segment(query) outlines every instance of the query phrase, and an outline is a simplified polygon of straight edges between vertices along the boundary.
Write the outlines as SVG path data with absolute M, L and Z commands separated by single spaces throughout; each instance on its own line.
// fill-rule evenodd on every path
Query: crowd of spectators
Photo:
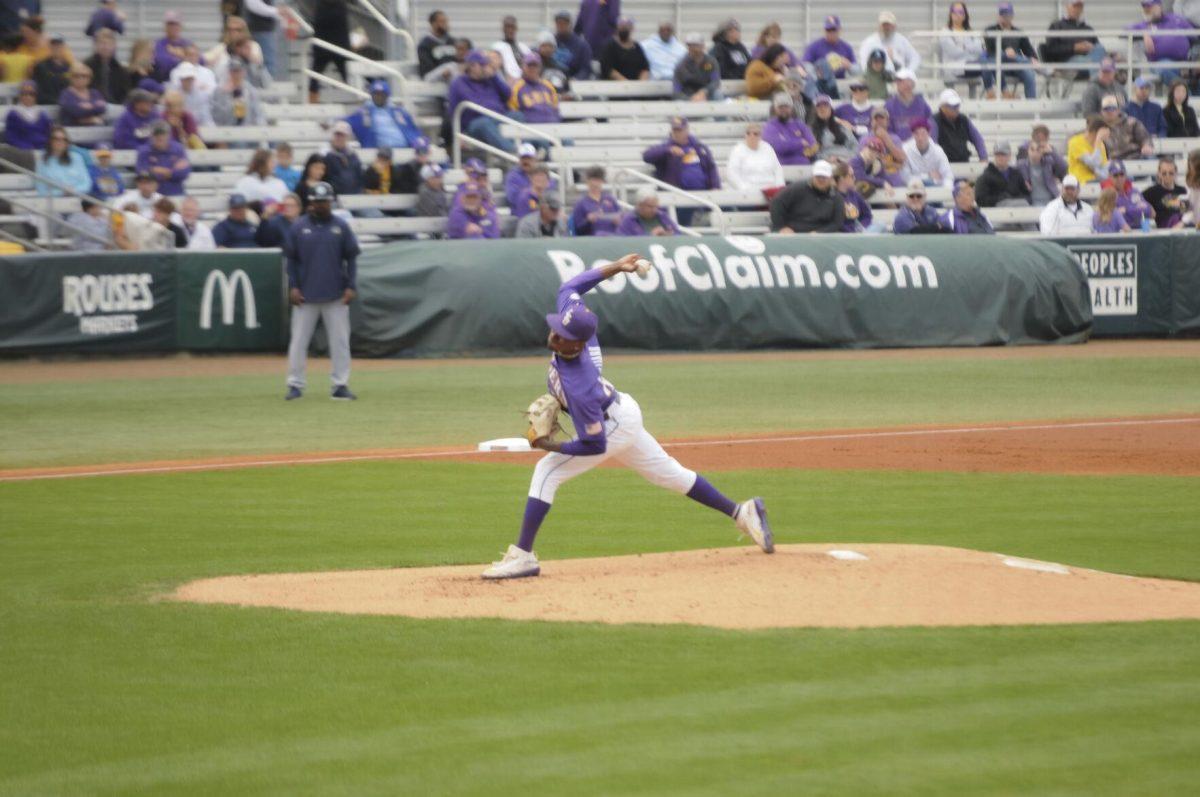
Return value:
M 895 232 L 991 233 L 983 207 L 1044 207 L 1039 228 L 1113 231 L 1179 225 L 1186 217 L 1188 188 L 1176 184 L 1176 164 L 1166 158 L 1145 197 L 1132 185 L 1123 162 L 1155 156 L 1155 138 L 1200 136 L 1186 72 L 1169 66 L 1144 70 L 1127 98 L 1118 63 L 1095 37 L 1048 36 L 1039 50 L 1016 25 L 1013 4 L 1000 2 L 994 24 L 975 32 L 966 2 L 953 2 L 935 48 L 946 74 L 980 82 L 987 93 L 1035 97 L 1042 64 L 1079 64 L 1084 127 L 1057 150 L 1043 124 L 1021 145 L 995 141 L 991 151 L 952 88 L 926 100 L 917 77 L 922 58 L 889 10 L 879 12 L 877 29 L 855 46 L 844 39 L 838 15 L 824 17 L 820 36 L 793 51 L 780 24 L 767 24 L 748 48 L 736 19 L 723 21 L 712 35 L 678 35 L 669 20 L 644 37 L 617 2 L 582 1 L 577 13 L 556 12 L 551 29 L 524 38 L 513 15 L 500 20 L 500 36 L 485 49 L 452 34 L 448 15 L 434 10 L 417 52 L 420 77 L 447 84 L 446 120 L 466 101 L 490 110 L 461 109 L 463 132 L 518 159 L 504 180 L 505 200 L 516 226 L 503 224 L 483 161 L 469 160 L 466 181 L 451 195 L 445 187 L 445 166 L 430 160 L 431 142 L 383 79 L 368 84 L 369 99 L 350 115 L 330 121 L 330 141 L 297 169 L 290 145 L 248 153 L 246 171 L 228 195 L 227 216 L 210 231 L 201 220 L 200 203 L 187 195 L 191 152 L 222 144 L 204 141 L 206 128 L 257 127 L 267 123 L 262 92 L 272 86 L 277 28 L 291 16 L 283 4 L 247 0 L 240 15 L 226 14 L 220 40 L 206 50 L 188 38 L 183 14 L 166 12 L 160 39 L 130 41 L 127 64 L 118 57 L 126 19 L 116 0 L 103 0 L 86 24 L 94 52 L 82 60 L 34 13 L 16 20 L 13 40 L 0 55 L 0 70 L 23 81 L 5 120 L 4 143 L 35 153 L 41 192 L 54 197 L 67 189 L 96 198 L 80 212 L 90 220 L 104 215 L 102 202 L 156 224 L 170 235 L 155 236 L 135 220 L 112 234 L 112 245 L 125 248 L 156 241 L 194 248 L 278 245 L 291 221 L 307 210 L 307 192 L 327 181 L 338 195 L 413 194 L 417 216 L 445 216 L 450 238 L 531 237 L 620 234 L 676 235 L 692 222 L 692 208 L 660 208 L 656 191 L 641 191 L 629 211 L 607 190 L 600 166 L 583 174 L 587 189 L 569 209 L 541 150 L 506 137 L 500 118 L 536 124 L 558 123 L 573 80 L 670 80 L 674 99 L 697 102 L 721 100 L 724 81 L 742 80 L 749 96 L 771 101 L 768 122 L 750 124 L 724 164 L 728 188 L 764 193 L 775 232 L 878 232 L 869 200 L 878 193 L 897 211 Z M 642 153 L 655 178 L 690 193 L 718 190 L 723 182 L 714 154 L 683 116 L 676 116 L 665 139 Z M 1160 0 L 1145 0 L 1139 29 L 1149 61 L 1187 59 L 1187 37 L 1165 32 L 1193 24 L 1163 10 Z M 313 17 L 326 41 L 364 51 L 370 43 L 350 41 L 345 0 L 319 0 Z M 1087 32 L 1082 1 L 1067 2 L 1051 31 Z M 70 129 L 112 125 L 112 146 L 72 143 Z M 112 148 L 135 151 L 133 189 L 112 162 Z M 333 65 L 346 80 L 345 59 L 319 47 L 313 49 L 314 71 Z M 976 184 L 954 178 L 953 165 L 976 159 L 986 165 Z M 783 166 L 812 165 L 812 178 L 785 187 Z M 1095 181 L 1102 192 L 1094 210 L 1078 198 L 1081 188 Z M 372 217 L 410 212 L 356 206 L 353 215 Z M 945 209 L 925 200 L 933 187 L 950 193 Z M 370 163 L 360 161 L 359 148 L 376 150 Z M 414 153 L 410 161 L 395 162 L 398 149 Z

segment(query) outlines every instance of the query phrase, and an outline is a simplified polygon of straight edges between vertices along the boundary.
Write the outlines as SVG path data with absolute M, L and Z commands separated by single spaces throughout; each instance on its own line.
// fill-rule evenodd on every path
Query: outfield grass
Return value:
M 352 617 L 153 602 L 152 597 L 185 580 L 217 574 L 476 562 L 488 559 L 513 537 L 528 473 L 525 467 L 392 462 L 0 484 L 0 685 L 0 794 L 160 793 L 187 794 L 663 793 L 736 794 L 1184 793 L 1199 778 L 1200 622 L 1010 628 L 730 631 L 694 628 Z M 1200 494 L 1193 479 L 916 473 L 746 471 L 713 476 L 730 494 L 767 496 L 781 541 L 891 541 L 959 545 L 1124 572 L 1200 579 Z M 618 471 L 597 471 L 564 487 L 538 547 L 544 559 L 736 544 L 729 521 Z
M 436 363 L 410 364 L 396 370 L 362 371 L 352 381 L 363 399 L 351 405 L 327 400 L 323 362 L 312 369 L 310 395 L 298 402 L 282 402 L 282 360 L 278 373 L 250 376 L 0 385 L 0 467 L 28 467 L 260 453 L 461 445 L 522 432 L 519 413 L 544 387 L 544 366 L 479 361 L 458 367 Z M 933 359 L 727 360 L 719 362 L 627 356 L 609 358 L 605 372 L 620 388 L 637 396 L 652 430 L 664 437 L 748 433 L 789 430 L 1176 413 L 1200 411 L 1200 371 L 1191 359 L 1176 357 L 1141 357 L 1025 359 Z

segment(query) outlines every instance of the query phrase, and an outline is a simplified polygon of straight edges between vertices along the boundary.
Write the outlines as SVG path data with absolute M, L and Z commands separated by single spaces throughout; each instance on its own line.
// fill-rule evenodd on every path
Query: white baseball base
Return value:
M 479 442 L 477 450 L 481 452 L 530 452 L 532 449 L 527 439 L 523 437 L 514 437 L 510 438 L 502 438 Z

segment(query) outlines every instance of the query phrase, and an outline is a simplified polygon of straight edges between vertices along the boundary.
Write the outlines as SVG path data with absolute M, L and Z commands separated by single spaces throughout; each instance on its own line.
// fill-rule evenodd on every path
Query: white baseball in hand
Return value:
M 647 275 L 651 269 L 651 265 L 650 261 L 644 258 L 641 258 L 636 261 L 635 265 L 638 275 L 643 277 Z

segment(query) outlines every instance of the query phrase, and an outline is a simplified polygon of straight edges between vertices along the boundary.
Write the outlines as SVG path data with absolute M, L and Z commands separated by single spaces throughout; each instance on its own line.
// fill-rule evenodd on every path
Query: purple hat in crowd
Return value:
M 577 341 L 589 340 L 595 333 L 598 325 L 598 317 L 584 305 L 574 305 L 561 314 L 553 313 L 547 315 L 546 320 L 550 328 L 558 335 L 568 340 Z

